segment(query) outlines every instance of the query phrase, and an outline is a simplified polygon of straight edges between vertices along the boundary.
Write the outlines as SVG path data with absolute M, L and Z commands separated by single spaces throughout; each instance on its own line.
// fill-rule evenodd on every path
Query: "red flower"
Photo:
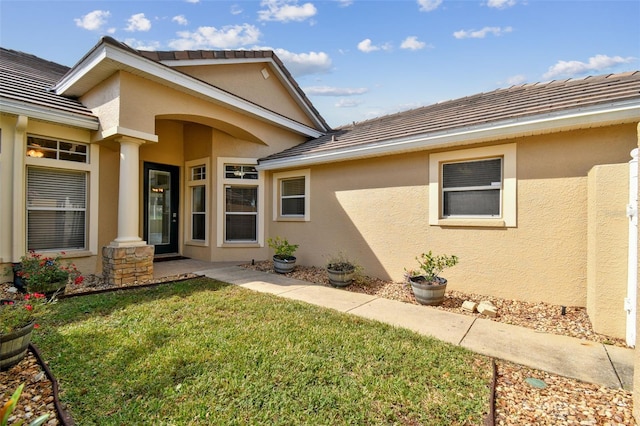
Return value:
M 74 284 L 78 285 L 82 283 L 84 281 L 84 277 L 81 275 L 77 277 L 76 277 L 74 281 Z
M 40 325 L 36 323 L 34 325 L 34 329 L 39 329 L 40 327 Z
M 38 298 L 45 298 L 45 295 L 41 293 L 33 293 L 33 297 Z
M 31 298 L 31 294 L 26 294 L 24 297 L 25 300 L 29 300 Z
M 33 306 L 31 305 L 25 305 L 25 309 L 29 310 L 27 311 L 31 311 L 33 310 Z

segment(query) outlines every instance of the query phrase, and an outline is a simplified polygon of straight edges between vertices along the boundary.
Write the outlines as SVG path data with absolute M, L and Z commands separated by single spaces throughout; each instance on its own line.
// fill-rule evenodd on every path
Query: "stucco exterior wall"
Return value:
M 213 66 L 183 66 L 174 68 L 183 72 L 250 101 L 307 125 L 313 126 L 308 117 L 296 102 L 291 97 L 284 86 L 277 77 L 275 71 L 266 63 L 221 64 Z M 263 68 L 267 70 L 267 79 L 262 72 Z
M 529 301 L 542 301 L 570 306 L 586 306 L 588 173 L 596 164 L 627 163 L 629 151 L 635 146 L 635 135 L 629 125 L 509 140 L 504 143 L 517 143 L 517 226 L 513 228 L 491 227 L 449 227 L 428 225 L 429 201 L 428 191 L 429 153 L 423 152 L 311 167 L 311 222 L 301 223 L 276 222 L 271 224 L 270 235 L 283 235 L 299 245 L 299 263 L 311 265 L 324 265 L 326 255 L 342 250 L 354 257 L 364 268 L 367 274 L 402 281 L 404 269 L 416 266 L 414 258 L 424 251 L 459 255 L 461 263 L 442 274 L 449 279 L 450 289 Z
M 92 135 L 89 130 L 60 125 L 35 119 L 26 118 L 26 127 L 21 136 L 16 134 L 17 116 L 0 113 L 0 126 L 2 141 L 2 147 L 0 155 L 0 277 L 7 279 L 11 278 L 5 269 L 12 261 L 16 261 L 27 252 L 26 231 L 26 170 L 27 166 L 71 168 L 82 167 L 89 171 L 89 185 L 98 179 L 92 180 L 99 170 L 91 165 L 80 165 L 48 159 L 26 158 L 27 136 L 33 135 L 73 142 L 89 143 Z M 87 250 L 77 251 L 69 251 L 62 256 L 66 261 L 73 262 L 80 270 L 93 272 L 97 257 L 90 249 L 96 244 L 91 238 L 97 238 L 97 234 L 87 231 L 88 245 Z M 94 146 L 89 151 L 91 163 L 99 161 L 99 150 Z M 97 212 L 89 213 L 86 218 L 90 223 L 99 221 Z M 19 194 L 14 194 L 14 185 L 16 181 L 22 190 Z M 18 206 L 19 216 L 16 216 L 14 206 Z M 20 161 L 15 161 L 14 154 L 18 156 Z M 91 203 L 90 197 L 87 203 Z
M 626 333 L 626 313 L 623 302 L 627 292 L 628 234 L 628 220 L 625 209 L 628 201 L 628 184 L 629 168 L 628 164 L 595 166 L 588 175 L 588 224 L 587 309 L 594 331 L 613 337 L 624 338 Z

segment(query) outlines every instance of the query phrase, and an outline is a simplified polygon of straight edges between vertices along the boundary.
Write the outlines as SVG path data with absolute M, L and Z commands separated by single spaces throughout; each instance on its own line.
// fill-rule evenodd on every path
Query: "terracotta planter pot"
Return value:
M 296 261 L 296 257 L 292 256 L 283 259 L 277 256 L 273 256 L 274 270 L 278 273 L 284 274 L 290 272 L 294 270 Z
M 416 277 L 411 277 L 410 280 L 413 292 L 416 299 L 420 304 L 433 306 L 443 304 L 447 283 L 447 280 L 438 276 L 435 282 L 429 282 L 422 276 L 418 276 Z
M 34 323 L 31 323 L 22 328 L 6 334 L 0 335 L 0 371 L 6 370 L 20 362 L 25 356 L 31 339 Z

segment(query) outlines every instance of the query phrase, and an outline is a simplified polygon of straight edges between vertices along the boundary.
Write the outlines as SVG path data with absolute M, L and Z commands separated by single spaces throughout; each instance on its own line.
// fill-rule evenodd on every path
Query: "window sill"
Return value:
M 241 243 L 234 243 L 226 242 L 221 245 L 222 248 L 257 248 L 261 247 L 259 243 L 245 243 L 239 242 Z
M 437 226 L 448 227 L 484 227 L 503 228 L 507 227 L 505 221 L 502 219 L 439 219 L 437 225 Z
M 209 245 L 207 241 L 190 240 L 185 242 L 185 245 L 191 246 L 204 247 L 208 247 Z
M 278 216 L 275 221 L 282 222 L 304 222 L 308 221 L 308 219 L 304 217 L 294 217 Z

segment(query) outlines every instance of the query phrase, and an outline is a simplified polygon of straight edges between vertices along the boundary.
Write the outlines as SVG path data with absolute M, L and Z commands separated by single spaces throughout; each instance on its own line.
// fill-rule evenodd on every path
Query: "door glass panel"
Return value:
M 171 217 L 171 176 L 170 172 L 155 170 L 149 170 L 148 217 L 148 232 L 149 244 L 156 245 L 167 244 L 171 243 L 170 231 Z

